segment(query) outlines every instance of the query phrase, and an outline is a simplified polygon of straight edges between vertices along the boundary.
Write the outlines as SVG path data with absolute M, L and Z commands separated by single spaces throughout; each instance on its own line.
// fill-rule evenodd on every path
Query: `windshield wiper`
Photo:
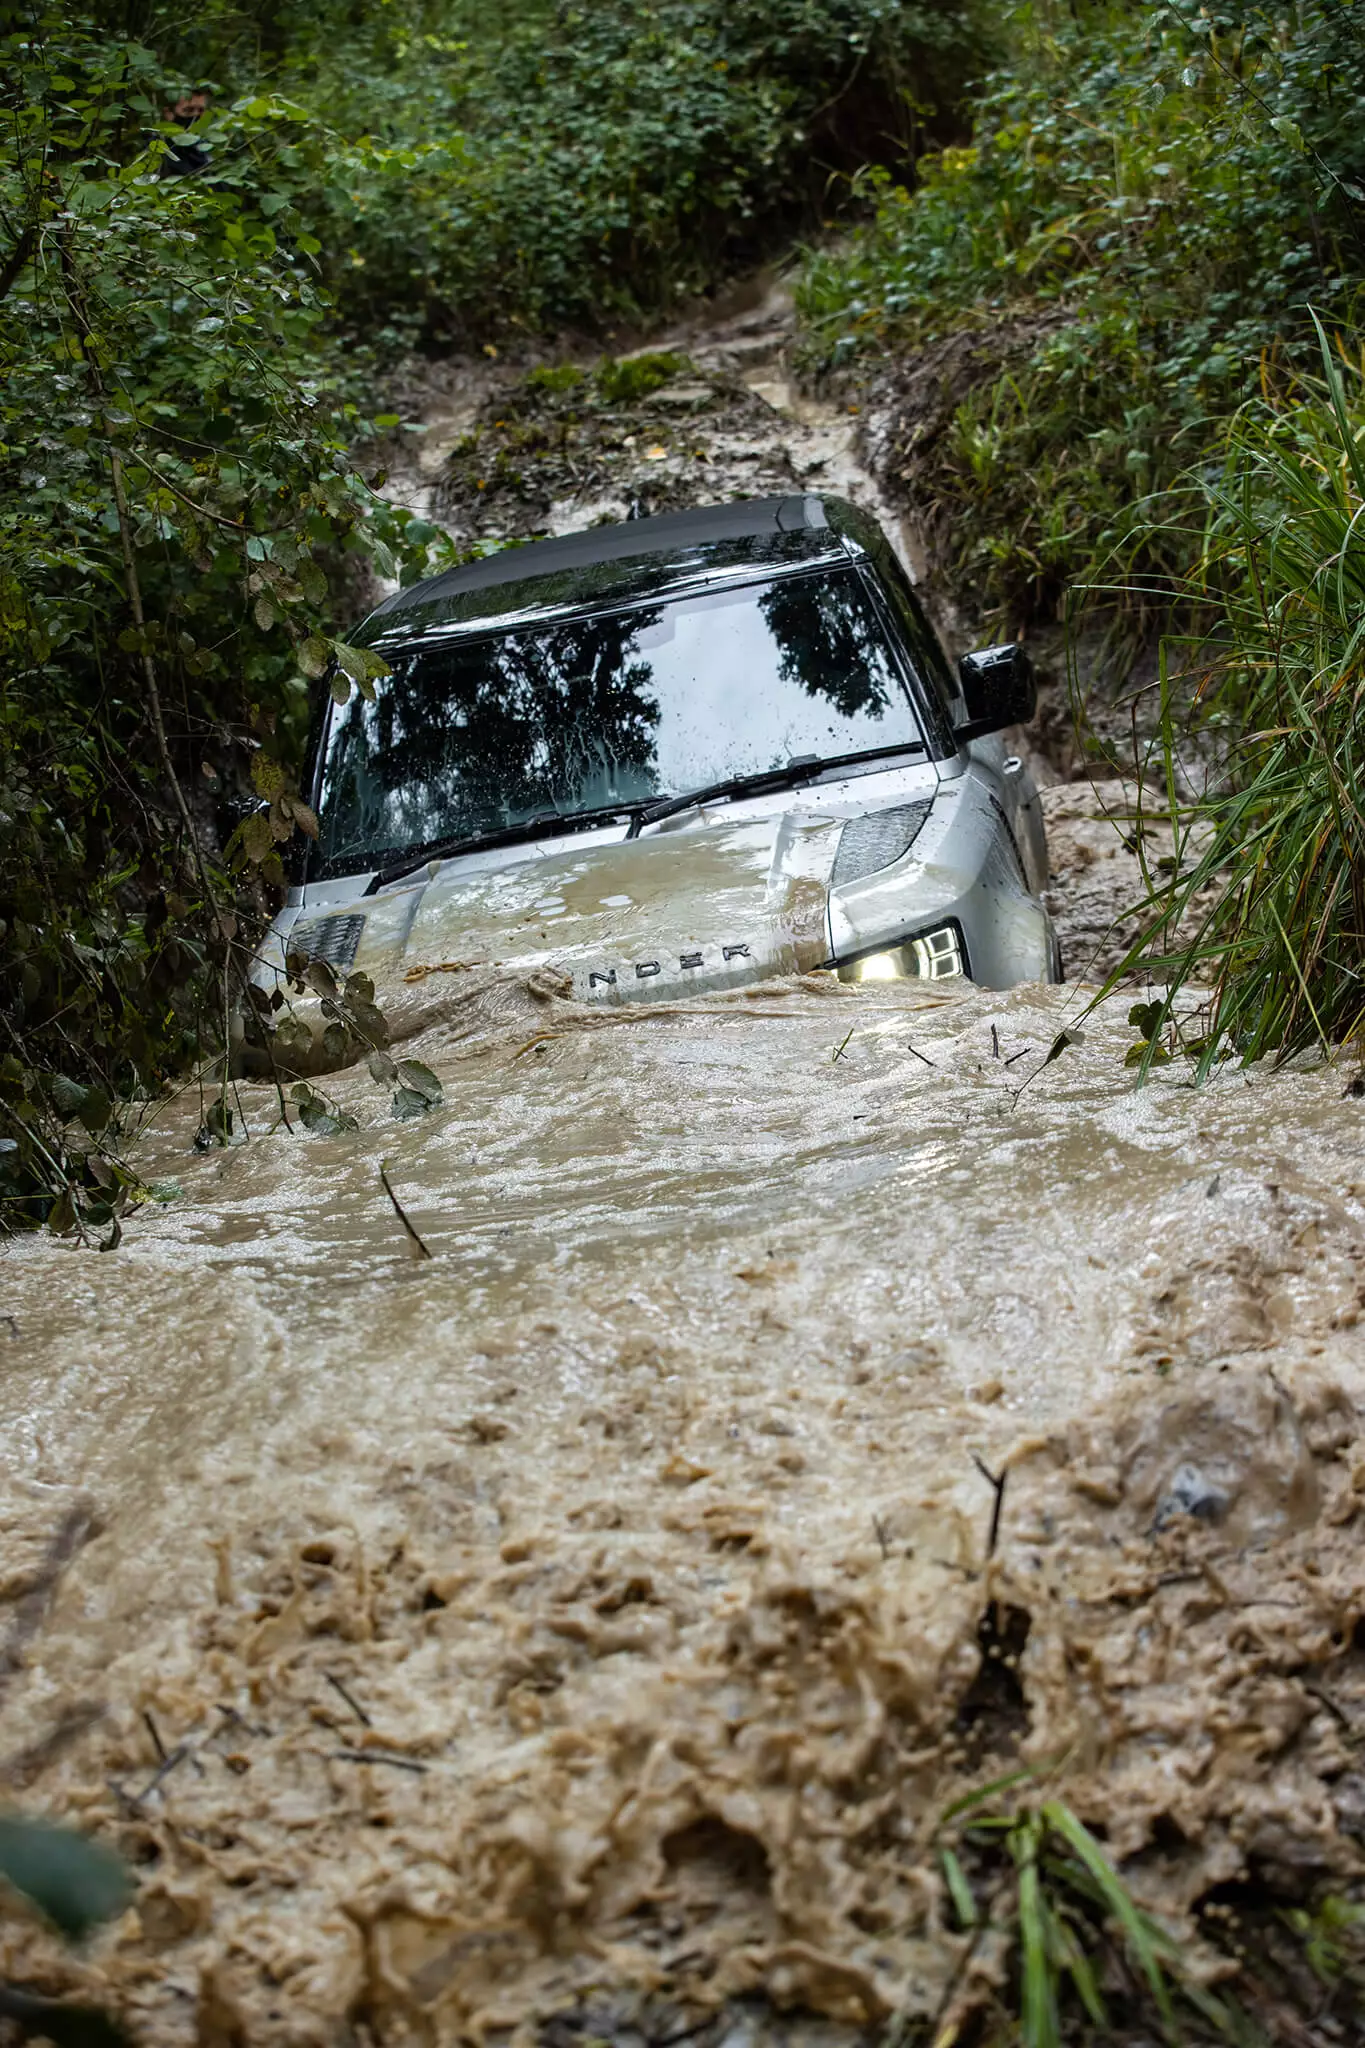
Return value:
M 713 802 L 764 794 L 809 781 L 829 770 L 868 761 L 928 751 L 923 741 L 905 741 L 889 747 L 830 757 L 807 755 L 797 757 L 777 769 L 729 778 L 686 793 L 631 807 L 631 822 L 627 838 L 637 837 L 643 827 L 690 808 Z
M 466 853 L 509 845 L 537 837 L 551 829 L 560 832 L 570 832 L 611 821 L 635 817 L 636 807 L 625 802 L 576 813 L 544 813 L 508 826 L 479 833 L 453 836 L 432 841 L 408 851 L 400 861 L 374 875 L 363 893 L 369 895 L 418 871 L 429 863 L 453 858 Z
M 368 896 L 415 873 L 430 862 L 446 860 L 467 853 L 515 844 L 549 831 L 569 833 L 614 820 L 630 819 L 627 838 L 637 838 L 643 827 L 691 807 L 791 787 L 833 769 L 876 760 L 927 752 L 923 741 L 902 741 L 893 746 L 832 757 L 804 755 L 772 770 L 725 779 L 690 792 L 646 802 L 622 802 L 575 813 L 545 813 L 498 829 L 435 840 L 408 851 L 401 860 L 375 874 L 363 893 Z

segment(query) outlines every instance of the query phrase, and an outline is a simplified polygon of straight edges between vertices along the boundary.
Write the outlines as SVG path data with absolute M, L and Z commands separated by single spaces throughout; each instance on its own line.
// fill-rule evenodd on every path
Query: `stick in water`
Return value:
M 397 1217 L 415 1250 L 418 1258 L 431 1259 L 433 1255 L 411 1222 L 394 1191 L 387 1174 L 387 1160 L 380 1162 L 379 1172 L 382 1184 Z

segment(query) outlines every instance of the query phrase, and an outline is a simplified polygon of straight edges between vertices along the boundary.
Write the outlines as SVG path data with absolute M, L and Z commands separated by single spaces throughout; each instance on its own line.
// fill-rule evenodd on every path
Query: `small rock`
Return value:
M 1159 1504 L 1154 1525 L 1160 1529 L 1177 1516 L 1186 1515 L 1210 1522 L 1220 1521 L 1230 1506 L 1230 1495 L 1211 1481 L 1197 1465 L 1185 1462 L 1177 1468 Z

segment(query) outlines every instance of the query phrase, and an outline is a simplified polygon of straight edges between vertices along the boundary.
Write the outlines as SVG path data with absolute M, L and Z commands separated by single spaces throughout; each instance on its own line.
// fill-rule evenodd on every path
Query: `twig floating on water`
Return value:
M 981 1475 L 993 1489 L 995 1496 L 988 1537 L 987 1558 L 991 1557 L 996 1551 L 1003 1508 L 1004 1495 L 1008 1476 L 1008 1467 L 1003 1468 L 999 1474 L 993 1473 L 978 1454 L 972 1452 L 973 1461 Z
M 426 1244 L 411 1222 L 394 1191 L 387 1174 L 387 1161 L 381 1161 L 379 1169 L 381 1181 L 397 1217 L 409 1239 L 416 1248 L 416 1253 L 419 1258 L 430 1260 L 433 1256 Z
M 360 1750 L 349 1748 L 339 1748 L 329 1754 L 335 1759 L 359 1763 L 388 1765 L 417 1774 L 425 1774 L 428 1766 L 416 1760 L 377 1750 Z
M 142 1718 L 151 1737 L 158 1760 L 164 1762 L 167 1757 L 167 1752 L 150 1710 L 143 1710 Z
M 324 1672 L 323 1676 L 338 1694 L 350 1710 L 363 1725 L 368 1728 L 373 1726 L 371 1719 L 341 1681 L 330 1672 Z
M 854 1027 L 850 1027 L 844 1039 L 832 1054 L 832 1063 L 836 1063 L 843 1054 L 853 1035 Z
M 1000 1057 L 1000 1051 L 998 1031 L 996 1026 L 992 1023 L 991 1027 L 992 1055 L 997 1061 Z
M 1027 1046 L 1020 1051 L 1014 1054 L 1005 1059 L 1003 1064 L 1007 1067 L 1024 1057 L 1032 1050 L 1031 1046 Z
M 908 1049 L 913 1056 L 932 1069 L 936 1064 L 930 1060 L 923 1054 L 916 1049 L 912 1044 L 908 1043 Z
M 889 1558 L 891 1551 L 889 1535 L 880 1515 L 874 1514 L 872 1518 L 873 1528 L 881 1549 L 883 1560 Z
M 530 1051 L 550 1041 L 559 1039 L 564 1034 L 556 1030 L 549 1030 L 537 1034 L 518 1048 L 509 1064 L 514 1064 Z

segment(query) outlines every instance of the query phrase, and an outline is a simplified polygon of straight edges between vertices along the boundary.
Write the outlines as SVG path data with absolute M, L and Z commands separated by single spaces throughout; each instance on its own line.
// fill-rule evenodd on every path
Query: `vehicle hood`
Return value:
M 680 820 L 677 826 L 631 840 L 581 842 L 467 857 L 423 869 L 404 883 L 321 910 L 309 902 L 282 935 L 284 946 L 326 958 L 340 971 L 363 970 L 373 979 L 383 1001 L 383 988 L 476 967 L 560 970 L 583 1002 L 614 1003 L 719 989 L 818 967 L 830 958 L 827 888 L 845 815 L 795 807 L 773 816 Z

